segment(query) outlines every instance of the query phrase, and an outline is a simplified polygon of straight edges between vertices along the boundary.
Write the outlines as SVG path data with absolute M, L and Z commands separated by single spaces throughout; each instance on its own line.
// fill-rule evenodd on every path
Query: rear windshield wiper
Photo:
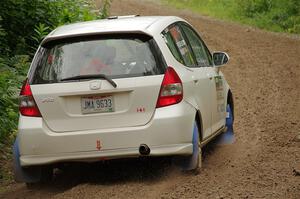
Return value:
M 66 78 L 62 79 L 61 80 L 61 81 L 74 80 L 86 79 L 99 78 L 107 80 L 115 89 L 117 86 L 117 84 L 110 78 L 103 74 L 91 74 L 89 75 L 80 75 Z

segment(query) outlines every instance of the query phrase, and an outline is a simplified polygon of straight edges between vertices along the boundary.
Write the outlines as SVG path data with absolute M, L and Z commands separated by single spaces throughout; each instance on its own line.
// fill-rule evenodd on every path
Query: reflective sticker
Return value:
M 226 112 L 226 118 L 229 118 L 230 117 L 230 113 L 228 112 Z
M 140 107 L 136 109 L 138 110 L 137 111 L 138 113 L 145 112 L 145 108 L 144 107 Z

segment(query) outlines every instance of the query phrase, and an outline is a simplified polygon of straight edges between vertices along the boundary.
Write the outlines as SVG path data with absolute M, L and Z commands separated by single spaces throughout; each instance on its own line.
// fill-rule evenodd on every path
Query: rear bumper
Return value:
M 45 123 L 42 118 L 36 118 L 20 116 L 18 138 L 19 138 L 20 162 L 22 166 L 49 164 L 57 162 L 72 161 L 92 161 L 104 159 L 135 157 L 139 156 L 139 148 L 140 144 L 147 144 L 151 151 L 149 156 L 186 155 L 192 154 L 193 150 L 192 143 L 192 138 L 193 124 L 195 116 L 195 109 L 190 105 L 184 101 L 176 105 L 157 109 L 154 114 L 152 120 L 147 124 L 143 126 L 120 128 L 59 133 L 52 132 Z
M 123 158 L 138 157 L 140 156 L 138 148 L 127 148 L 125 149 L 121 149 L 98 151 L 85 152 L 63 153 L 56 154 L 50 155 L 37 155 L 29 156 L 31 155 L 21 156 L 21 162 L 22 166 L 38 165 L 58 162 L 69 161 L 79 161 L 90 162 L 110 159 Z M 193 149 L 192 143 L 188 144 L 181 144 L 165 146 L 156 146 L 151 148 L 150 156 L 156 156 L 179 155 L 187 155 L 192 153 Z

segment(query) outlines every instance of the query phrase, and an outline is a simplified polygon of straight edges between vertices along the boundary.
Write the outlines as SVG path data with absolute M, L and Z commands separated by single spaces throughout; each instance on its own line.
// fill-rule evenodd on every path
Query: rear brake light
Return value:
M 21 114 L 25 116 L 37 117 L 41 117 L 41 114 L 34 100 L 28 80 L 26 80 L 23 85 L 20 93 L 19 100 L 19 109 Z
M 181 80 L 176 72 L 173 68 L 169 67 L 166 70 L 163 81 L 161 86 L 159 95 L 156 107 L 157 108 L 163 107 L 171 105 L 176 104 L 182 101 L 183 97 L 183 88 Z

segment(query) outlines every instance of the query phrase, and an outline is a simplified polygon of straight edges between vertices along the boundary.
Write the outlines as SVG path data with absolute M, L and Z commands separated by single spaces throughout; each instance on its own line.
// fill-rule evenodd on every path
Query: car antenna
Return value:
M 112 20 L 113 19 L 126 18 L 134 17 L 138 17 L 141 15 L 138 14 L 136 15 L 132 15 L 118 16 L 111 16 L 107 17 L 107 19 Z

